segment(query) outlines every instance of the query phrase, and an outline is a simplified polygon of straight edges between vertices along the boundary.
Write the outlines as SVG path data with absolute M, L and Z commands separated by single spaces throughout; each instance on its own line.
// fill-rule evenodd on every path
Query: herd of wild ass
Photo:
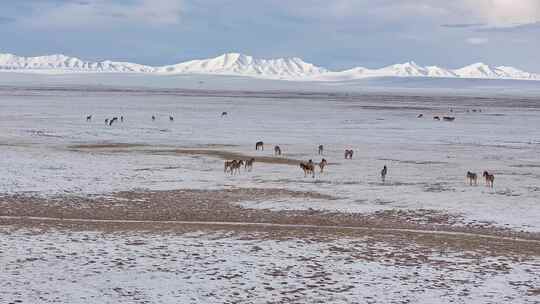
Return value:
M 251 158 L 247 160 L 226 160 L 224 164 L 224 172 L 233 175 L 240 174 L 240 170 L 242 166 L 248 171 L 252 170 L 255 159 Z M 320 174 L 323 174 L 325 168 L 328 164 L 327 159 L 323 158 L 319 163 L 314 163 L 311 159 L 306 162 L 301 162 L 299 165 L 300 169 L 304 172 L 304 177 L 310 176 L 315 177 L 316 167 L 319 167 Z M 493 188 L 494 180 L 494 175 L 489 173 L 488 171 L 484 171 L 482 176 L 485 180 L 486 186 Z M 470 185 L 477 185 L 478 175 L 475 173 L 468 171 L 466 177 Z M 383 168 L 380 172 L 380 176 L 383 183 L 386 181 L 386 177 L 388 173 L 388 168 L 385 164 Z M 353 149 L 345 149 L 344 154 L 344 159 L 352 159 L 354 154 Z M 255 145 L 255 151 L 264 151 L 264 141 L 258 141 Z M 281 156 L 282 151 L 281 147 L 276 145 L 274 148 L 274 156 Z M 318 154 L 323 156 L 324 149 L 324 145 L 318 145 Z
M 245 171 L 251 171 L 256 158 L 251 158 L 246 160 L 226 160 L 224 163 L 224 172 L 233 175 L 240 174 L 242 166 Z M 325 168 L 328 164 L 326 159 L 323 157 L 319 163 L 314 163 L 311 159 L 306 162 L 302 162 L 298 165 L 304 174 L 304 177 L 311 176 L 315 178 L 316 167 L 318 167 L 320 174 L 323 174 Z M 495 176 L 487 171 L 484 171 L 482 175 L 485 181 L 486 186 L 493 188 Z M 478 184 L 478 174 L 468 171 L 466 174 L 466 178 L 470 186 Z M 380 176 L 383 183 L 386 181 L 386 177 L 388 173 L 388 169 L 385 164 L 383 168 L 380 172 Z M 345 149 L 344 154 L 344 158 L 349 160 L 353 158 L 354 152 L 352 149 Z M 119 120 L 117 116 L 105 119 L 105 124 L 111 127 L 114 122 Z M 255 151 L 264 151 L 264 141 L 258 141 L 255 145 Z M 281 147 L 276 145 L 274 148 L 274 156 L 282 156 L 282 151 Z M 319 145 L 317 149 L 318 151 L 318 155 L 323 155 L 324 151 L 324 145 Z M 442 119 L 446 121 L 454 121 L 456 117 L 450 116 L 443 116 Z M 88 123 L 92 120 L 92 115 L 85 116 Z M 173 122 L 175 118 L 171 115 L 169 115 L 169 121 Z M 441 120 L 440 116 L 434 116 L 433 120 Z M 227 116 L 228 112 L 222 112 L 221 117 Z M 151 116 L 152 121 L 156 121 L 156 115 Z M 124 116 L 120 116 L 120 117 L 120 122 L 124 122 Z M 419 114 L 416 118 L 423 118 L 423 114 Z M 472 109 L 473 113 L 481 110 Z
M 111 118 L 105 118 L 104 122 L 106 126 L 111 126 L 116 122 L 119 120 L 120 122 L 124 122 L 124 116 L 119 116 L 121 117 L 115 116 Z M 91 122 L 93 117 L 93 115 L 87 115 L 86 117 L 86 121 L 89 122 Z M 169 115 L 169 121 L 173 122 L 174 121 L 174 117 L 171 115 Z M 152 121 L 154 121 L 156 120 L 156 116 L 154 115 L 151 116 Z

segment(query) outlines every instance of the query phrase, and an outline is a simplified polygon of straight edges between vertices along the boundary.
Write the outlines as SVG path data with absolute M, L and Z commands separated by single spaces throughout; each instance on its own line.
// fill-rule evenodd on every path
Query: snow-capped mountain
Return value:
M 70 57 L 60 54 L 35 57 L 22 57 L 11 54 L 0 54 L 0 70 L 14 70 L 19 71 L 23 70 L 32 71 L 69 72 L 149 72 L 153 72 L 154 68 L 147 66 L 133 63 L 123 62 L 104 61 L 100 62 L 94 62 L 84 61 L 74 57 Z
M 527 80 L 540 80 L 540 74 L 529 73 L 512 67 L 491 67 L 482 63 L 477 63 L 458 69 L 447 69 L 436 66 L 429 66 L 423 67 L 418 65 L 414 62 L 407 62 L 405 63 L 392 65 L 378 69 L 370 69 L 359 67 L 339 72 L 330 72 L 318 75 L 315 79 L 329 81 L 336 80 L 349 80 L 376 77 L 418 77 L 441 78 L 459 78 L 504 79 Z
M 258 59 L 245 55 L 237 53 L 228 53 L 217 57 L 209 59 L 189 61 L 173 65 L 156 68 L 159 73 L 173 74 L 194 73 L 215 74 L 238 75 L 274 78 L 295 79 L 319 75 L 328 72 L 326 69 L 318 67 L 306 62 L 299 58 Z
M 154 67 L 140 64 L 125 62 L 104 61 L 98 62 L 84 61 L 80 59 L 63 55 L 54 55 L 34 57 L 22 57 L 11 54 L 0 54 L 0 71 L 34 72 L 47 73 L 79 73 L 83 72 L 96 73 L 140 73 L 166 75 L 185 74 L 209 74 L 243 76 L 273 79 L 316 81 L 331 81 L 350 80 L 374 77 L 422 77 L 455 78 L 505 79 L 528 80 L 540 80 L 540 75 L 523 71 L 516 68 L 504 66 L 492 67 L 482 63 L 477 63 L 453 70 L 435 66 L 421 66 L 412 61 L 401 64 L 392 65 L 378 69 L 370 69 L 362 67 L 358 67 L 342 71 L 331 71 L 306 62 L 299 58 L 260 59 L 237 53 L 228 53 L 217 57 L 208 59 L 193 60 L 172 65 Z
M 503 66 L 495 67 L 491 67 L 483 63 L 477 63 L 453 71 L 462 78 L 492 78 L 515 79 L 540 80 L 540 74 L 534 74 L 523 71 L 516 68 Z

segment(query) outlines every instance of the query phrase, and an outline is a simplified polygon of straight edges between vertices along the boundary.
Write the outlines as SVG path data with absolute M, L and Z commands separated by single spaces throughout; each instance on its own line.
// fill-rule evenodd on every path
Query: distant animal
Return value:
M 230 161 L 225 161 L 224 164 L 224 173 L 226 173 L 230 170 L 232 171 L 233 166 L 236 165 L 237 160 L 234 160 Z
M 489 173 L 488 171 L 484 171 L 483 174 L 483 178 L 484 176 L 486 186 L 493 188 L 494 182 L 494 175 Z
M 433 119 L 436 120 L 440 120 L 440 117 L 438 116 L 434 116 Z
M 321 175 L 323 172 L 324 174 L 324 170 L 327 165 L 328 165 L 327 160 L 323 158 L 319 164 L 318 163 L 320 170 Z
M 260 142 L 257 142 L 255 146 L 256 150 L 259 150 L 259 147 L 263 152 L 264 150 L 264 143 L 262 141 L 258 141 Z
M 281 154 L 282 152 L 280 147 L 276 145 L 274 148 L 274 155 L 281 156 Z
M 250 159 L 245 161 L 245 167 L 244 165 L 245 170 L 251 171 L 252 170 L 255 159 L 253 158 Z
M 89 122 L 92 120 L 92 115 L 88 115 L 87 117 L 86 115 L 86 121 Z
M 423 114 L 420 114 L 416 117 L 418 118 L 422 118 L 423 116 Z
M 151 119 L 152 117 L 152 121 L 155 121 L 156 119 L 155 115 L 152 115 Z
M 324 148 L 323 145 L 319 145 L 318 148 L 318 154 L 320 155 L 324 154 L 323 153 Z
M 229 114 L 226 112 L 222 112 L 221 115 L 221 117 L 227 116 Z
M 472 172 L 468 171 L 466 175 L 467 181 L 468 179 L 469 185 L 471 185 L 472 186 L 474 182 L 474 185 L 477 185 L 477 178 L 478 180 L 477 174 Z
M 478 111 L 475 109 L 473 109 L 472 112 L 476 113 Z
M 170 115 L 169 114 L 169 119 L 172 123 L 174 121 L 174 117 Z
M 119 119 L 117 118 L 119 117 L 113 117 L 109 122 L 109 126 L 110 126 Z
M 387 177 L 388 170 L 386 165 L 384 165 L 383 170 L 382 168 L 380 175 L 381 173 L 381 179 L 383 183 L 385 183 L 386 175 Z
M 109 122 L 109 120 L 107 117 L 104 121 L 107 126 Z
M 244 161 L 242 160 L 237 160 L 231 167 L 231 175 L 240 174 L 240 168 L 244 165 Z
M 120 118 L 121 123 L 122 122 L 124 122 L 124 118 L 122 115 Z
M 445 121 L 454 121 L 455 119 L 455 117 L 448 116 L 444 116 L 443 119 Z
M 346 149 L 344 153 L 344 158 L 347 159 L 352 159 L 353 157 L 354 151 L 352 149 L 348 150 L 350 149 Z
M 314 179 L 315 175 L 314 165 L 311 159 L 307 163 L 301 162 L 299 166 L 303 170 L 304 174 L 304 177 L 306 177 L 309 173 Z

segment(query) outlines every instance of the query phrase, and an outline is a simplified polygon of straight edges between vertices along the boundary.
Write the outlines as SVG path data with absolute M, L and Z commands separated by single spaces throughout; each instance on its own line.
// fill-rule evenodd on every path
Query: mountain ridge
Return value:
M 165 75 L 198 74 L 206 74 L 255 77 L 259 78 L 307 81 L 338 81 L 377 77 L 417 77 L 440 78 L 493 79 L 540 80 L 540 74 L 530 73 L 510 66 L 490 66 L 481 62 L 472 64 L 456 69 L 451 69 L 435 66 L 421 66 L 412 61 L 391 65 L 377 69 L 370 69 L 363 67 L 357 67 L 341 71 L 332 71 L 307 62 L 297 57 L 269 59 L 262 59 L 239 53 L 226 53 L 213 58 L 191 60 L 171 65 L 159 66 L 152 66 L 120 61 L 87 61 L 61 54 L 31 57 L 24 57 L 6 53 L 0 53 L 0 71 L 9 72 L 66 73 L 141 73 Z

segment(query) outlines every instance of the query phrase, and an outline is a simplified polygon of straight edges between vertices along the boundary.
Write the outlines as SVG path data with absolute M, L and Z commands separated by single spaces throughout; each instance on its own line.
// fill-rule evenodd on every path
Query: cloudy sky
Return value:
M 265 58 L 297 56 L 315 64 L 333 69 L 342 69 L 356 66 L 375 67 L 413 60 L 422 65 L 439 65 L 452 68 L 479 61 L 495 65 L 511 65 L 534 72 L 540 71 L 540 0 L 289 0 L 40 0 L 0 1 L 0 52 L 8 52 L 26 56 L 61 53 L 89 60 L 113 59 L 155 65 L 170 64 L 189 59 L 217 56 L 225 52 L 238 52 Z

